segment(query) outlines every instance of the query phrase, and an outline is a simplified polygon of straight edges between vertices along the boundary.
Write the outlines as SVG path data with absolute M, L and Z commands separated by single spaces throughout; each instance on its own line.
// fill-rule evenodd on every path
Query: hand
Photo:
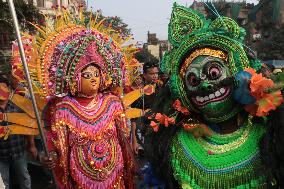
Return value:
M 43 165 L 45 167 L 50 170 L 55 168 L 57 163 L 58 157 L 57 153 L 55 151 L 51 151 L 49 154 L 49 157 L 45 156 L 39 156 L 40 161 Z
M 27 150 L 31 155 L 33 159 L 36 159 L 38 154 L 37 148 L 33 145 L 31 146 L 29 146 Z
M 132 148 L 135 155 L 138 155 L 139 147 L 139 146 L 136 140 L 133 140 L 132 143 Z

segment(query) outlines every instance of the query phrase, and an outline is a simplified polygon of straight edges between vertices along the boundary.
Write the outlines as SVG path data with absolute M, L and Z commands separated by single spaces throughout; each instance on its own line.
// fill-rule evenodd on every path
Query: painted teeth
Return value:
M 223 94 L 225 93 L 225 88 L 221 88 L 219 91 Z
M 209 97 L 209 99 L 211 99 L 215 98 L 215 95 L 214 94 L 210 94 Z
M 201 102 L 201 103 L 209 100 L 210 99 L 215 99 L 213 98 L 219 97 L 223 94 L 224 94 L 226 90 L 224 89 L 226 88 L 222 88 L 220 89 L 214 93 L 213 93 L 208 96 L 200 97 L 201 96 L 196 96 L 196 100 L 197 102 Z
M 216 98 L 217 97 L 221 96 L 221 92 L 220 91 L 216 91 L 215 94 Z

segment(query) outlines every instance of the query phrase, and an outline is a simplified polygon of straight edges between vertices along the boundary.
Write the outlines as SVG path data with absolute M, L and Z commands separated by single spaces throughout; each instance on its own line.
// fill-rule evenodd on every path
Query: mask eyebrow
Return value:
M 214 57 L 207 56 L 209 57 L 206 57 L 201 61 L 197 63 L 190 64 L 189 68 L 190 67 L 195 68 L 200 68 L 201 67 L 209 61 L 215 60 L 214 59 Z
M 82 72 L 81 75 L 90 74 L 93 72 L 85 71 L 87 72 Z

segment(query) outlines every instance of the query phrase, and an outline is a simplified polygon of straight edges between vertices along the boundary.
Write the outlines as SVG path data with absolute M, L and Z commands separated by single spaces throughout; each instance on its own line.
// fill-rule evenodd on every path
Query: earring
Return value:
M 77 83 L 75 82 L 73 82 L 70 87 L 70 91 L 73 96 L 75 96 L 76 95 L 78 91 L 77 90 Z

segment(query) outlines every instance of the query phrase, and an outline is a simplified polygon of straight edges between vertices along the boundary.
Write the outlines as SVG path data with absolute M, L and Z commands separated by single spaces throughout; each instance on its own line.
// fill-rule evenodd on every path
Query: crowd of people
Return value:
M 85 20 L 76 20 L 65 17 L 54 18 L 54 28 L 42 27 L 40 33 L 30 37 L 25 48 L 32 48 L 35 53 L 29 58 L 28 63 L 34 67 L 31 73 L 36 93 L 41 95 L 44 100 L 44 106 L 41 116 L 49 154 L 39 153 L 34 143 L 34 135 L 24 129 L 7 132 L 7 128 L 24 128 L 17 120 L 26 111 L 11 100 L 13 95 L 26 90 L 25 82 L 19 83 L 13 74 L 0 74 L 0 119 L 1 123 L 0 142 L 0 186 L 10 189 L 14 178 L 21 189 L 31 189 L 31 179 L 27 167 L 27 153 L 43 167 L 51 172 L 54 178 L 54 188 L 66 189 L 157 188 L 214 188 L 218 189 L 237 188 L 284 188 L 284 170 L 283 129 L 284 124 L 283 113 L 283 75 L 281 71 L 275 72 L 262 64 L 252 52 L 243 42 L 244 30 L 231 18 L 219 17 L 212 21 L 193 10 L 175 3 L 169 25 L 169 41 L 173 47 L 164 55 L 162 62 L 151 60 L 143 63 L 142 83 L 127 86 L 127 93 L 134 95 L 129 106 L 124 101 L 127 76 L 132 73 L 127 72 L 128 57 L 133 53 L 133 46 L 129 46 L 129 52 L 121 45 L 121 35 L 109 31 L 96 23 L 85 24 Z M 141 113 L 137 116 L 128 112 L 135 109 Z M 28 121 L 32 122 L 35 118 L 27 116 Z M 26 94 L 25 99 L 31 100 Z

